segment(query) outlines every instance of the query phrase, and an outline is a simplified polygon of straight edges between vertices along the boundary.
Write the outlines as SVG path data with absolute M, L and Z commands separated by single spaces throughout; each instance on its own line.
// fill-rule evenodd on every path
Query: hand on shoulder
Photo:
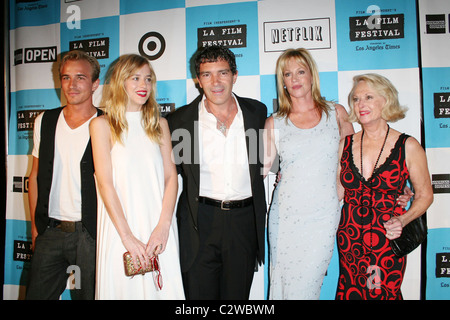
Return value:
M 335 107 L 337 115 L 337 119 L 340 131 L 340 135 L 341 139 L 345 138 L 348 135 L 354 134 L 354 130 L 353 125 L 348 119 L 349 118 L 348 114 L 346 110 L 343 106 L 339 104 L 335 104 Z

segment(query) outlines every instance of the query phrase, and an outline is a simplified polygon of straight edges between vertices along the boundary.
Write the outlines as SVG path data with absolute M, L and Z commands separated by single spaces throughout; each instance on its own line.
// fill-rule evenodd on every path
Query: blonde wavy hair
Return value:
M 348 96 L 348 103 L 350 108 L 349 117 L 349 121 L 354 122 L 359 122 L 354 110 L 354 105 L 353 100 L 354 92 L 359 82 L 364 81 L 374 90 L 383 97 L 385 98 L 386 102 L 382 110 L 381 116 L 385 121 L 394 122 L 404 118 L 406 114 L 407 108 L 400 105 L 398 98 L 398 91 L 388 79 L 378 74 L 372 73 L 365 74 L 359 75 L 353 77 L 353 86 Z
M 145 58 L 136 54 L 121 55 L 112 68 L 110 73 L 107 77 L 107 85 L 104 86 L 102 97 L 102 104 L 110 125 L 113 141 L 122 143 L 122 134 L 128 130 L 128 124 L 126 118 L 126 107 L 129 99 L 124 86 L 125 80 L 134 75 L 136 71 L 146 64 L 150 67 L 151 77 L 151 91 L 148 99 L 141 109 L 142 115 L 142 125 L 148 137 L 159 144 L 161 141 L 162 130 L 160 126 L 160 108 L 156 100 L 156 75 L 149 61 Z
M 330 109 L 327 100 L 321 96 L 320 89 L 320 82 L 318 69 L 316 64 L 309 51 L 303 48 L 298 48 L 296 49 L 288 49 L 281 54 L 277 61 L 276 66 L 277 87 L 279 108 L 278 111 L 277 116 L 282 117 L 288 117 L 291 111 L 292 101 L 288 92 L 284 85 L 284 74 L 288 61 L 293 57 L 296 61 L 296 62 L 310 69 L 312 77 L 312 95 L 316 108 L 320 111 L 325 113 L 328 118 Z

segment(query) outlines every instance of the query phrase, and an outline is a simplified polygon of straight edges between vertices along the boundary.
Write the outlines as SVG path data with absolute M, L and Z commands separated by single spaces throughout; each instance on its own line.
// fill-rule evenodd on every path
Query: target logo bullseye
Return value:
M 163 36 L 157 32 L 147 32 L 141 39 L 139 43 L 138 49 L 140 54 L 150 60 L 155 60 L 162 56 L 165 50 L 166 46 L 165 40 Z

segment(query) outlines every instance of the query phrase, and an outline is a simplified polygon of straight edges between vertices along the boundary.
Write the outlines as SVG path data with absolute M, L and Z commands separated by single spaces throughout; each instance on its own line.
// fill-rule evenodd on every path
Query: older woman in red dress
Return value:
M 337 235 L 340 270 L 336 299 L 344 300 L 355 299 L 402 299 L 401 286 L 406 266 L 406 257 L 396 257 L 390 246 L 390 241 L 399 237 L 405 225 L 422 215 L 432 203 L 433 197 L 431 182 L 424 150 L 417 140 L 390 127 L 387 123 L 399 120 L 405 116 L 405 109 L 399 105 L 397 91 L 389 80 L 377 74 L 355 76 L 353 87 L 349 95 L 350 114 L 348 118 L 361 124 L 361 131 L 342 140 L 340 147 L 340 166 L 338 176 L 338 186 L 340 198 L 345 198 Z M 415 190 L 414 201 L 408 210 L 394 204 L 396 195 L 401 193 L 408 179 Z

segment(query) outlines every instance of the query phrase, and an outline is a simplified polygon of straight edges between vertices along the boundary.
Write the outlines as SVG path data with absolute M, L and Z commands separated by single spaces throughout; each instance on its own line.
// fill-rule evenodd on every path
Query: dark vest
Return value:
M 35 215 L 35 222 L 38 233 L 41 234 L 45 231 L 49 221 L 48 211 L 50 190 L 52 181 L 55 143 L 55 134 L 58 119 L 63 107 L 45 111 L 43 115 L 41 129 L 41 136 L 39 152 L 39 163 L 37 180 L 38 190 L 38 196 Z M 90 138 L 80 163 L 81 183 L 81 200 L 82 224 L 94 239 L 96 238 L 97 212 L 97 197 L 94 176 L 94 169 L 91 142 Z M 104 113 L 98 108 L 97 116 Z

